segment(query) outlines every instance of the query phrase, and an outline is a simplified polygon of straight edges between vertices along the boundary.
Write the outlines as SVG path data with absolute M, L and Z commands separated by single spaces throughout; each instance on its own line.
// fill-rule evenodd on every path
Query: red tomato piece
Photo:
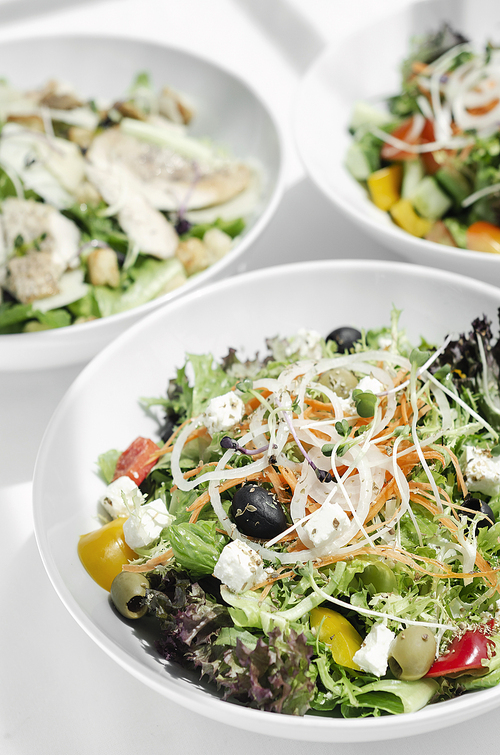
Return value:
M 421 153 L 421 158 L 427 174 L 434 175 L 442 166 L 435 160 L 433 152 Z M 421 134 L 420 143 L 431 143 L 435 141 L 435 136 L 434 125 L 431 120 L 426 120 Z
M 382 146 L 381 153 L 382 160 L 395 161 L 413 159 L 416 157 L 415 153 L 410 152 L 406 152 L 395 147 L 390 144 L 386 143 Z M 418 140 L 418 136 L 411 139 L 408 138 L 413 126 L 413 116 L 407 119 L 391 133 L 392 136 L 404 142 L 411 144 L 415 144 Z
M 141 484 L 157 461 L 159 447 L 152 440 L 139 436 L 130 445 L 119 457 L 113 479 L 114 480 L 122 476 L 127 476 L 134 481 L 137 485 Z
M 435 134 L 434 125 L 431 120 L 426 119 L 422 129 L 419 133 L 412 134 L 413 124 L 414 119 L 411 117 L 404 121 L 401 125 L 392 132 L 392 136 L 401 140 L 409 144 L 423 144 L 435 142 Z M 399 161 L 415 159 L 416 153 L 400 150 L 393 146 L 387 143 L 382 146 L 381 155 L 382 158 L 389 161 Z M 434 175 L 441 166 L 436 160 L 433 152 L 422 152 L 420 156 L 425 168 L 427 174 Z M 452 154 L 448 150 L 447 153 Z
M 490 638 L 493 621 L 476 629 L 470 630 L 452 640 L 445 654 L 436 660 L 426 675 L 428 677 L 448 676 L 455 677 L 462 675 L 480 675 L 487 673 L 488 669 L 481 662 L 488 658 L 490 650 L 494 648 L 494 643 Z
M 468 228 L 466 237 L 467 241 L 467 248 L 474 251 L 479 251 L 491 253 L 500 253 L 500 227 L 484 221 L 477 221 Z

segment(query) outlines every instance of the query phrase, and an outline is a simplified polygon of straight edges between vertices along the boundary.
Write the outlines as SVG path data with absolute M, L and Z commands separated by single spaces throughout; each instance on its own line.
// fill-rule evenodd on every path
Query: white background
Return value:
M 383 755 L 432 753 L 462 755 L 499 751 L 495 712 L 440 732 L 399 740 L 369 744 L 308 744 L 243 732 L 202 718 L 161 697 L 127 674 L 92 643 L 62 606 L 45 575 L 35 543 L 31 507 L 31 480 L 36 450 L 52 412 L 80 367 L 31 375 L 0 375 L 0 755 L 123 755 L 172 753 L 214 755 L 269 755 L 322 755 L 329 753 Z M 305 176 L 294 146 L 291 121 L 295 91 L 301 76 L 323 46 L 407 4 L 407 0 L 107 0 L 3 0 L 0 4 L 0 42 L 25 35 L 71 32 L 122 35 L 180 46 L 230 68 L 258 90 L 282 126 L 286 141 L 287 188 L 278 212 L 252 251 L 249 268 L 296 260 L 339 257 L 396 259 L 393 254 L 368 239 L 341 217 Z

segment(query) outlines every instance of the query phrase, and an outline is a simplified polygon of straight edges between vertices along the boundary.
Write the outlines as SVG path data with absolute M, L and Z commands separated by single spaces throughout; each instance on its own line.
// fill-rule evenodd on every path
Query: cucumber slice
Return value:
M 354 105 L 349 126 L 350 131 L 356 131 L 359 127 L 376 126 L 383 127 L 394 120 L 394 116 L 392 116 L 388 113 L 373 107 L 367 103 L 362 101 L 357 101 Z
M 414 208 L 422 217 L 434 220 L 440 219 L 452 206 L 452 202 L 448 195 L 444 193 L 435 179 L 431 176 L 425 176 L 417 185 L 410 198 Z
M 345 159 L 345 165 L 347 169 L 355 179 L 362 181 L 366 180 L 373 171 L 367 153 L 359 142 L 353 142 L 348 148 Z
M 462 202 L 471 194 L 471 187 L 464 175 L 454 168 L 449 167 L 439 169 L 434 176 L 442 188 L 453 200 L 455 205 L 460 209 Z
M 404 161 L 403 168 L 403 177 L 401 191 L 402 198 L 407 199 L 411 199 L 418 185 L 425 175 L 423 165 L 419 159 L 411 160 Z

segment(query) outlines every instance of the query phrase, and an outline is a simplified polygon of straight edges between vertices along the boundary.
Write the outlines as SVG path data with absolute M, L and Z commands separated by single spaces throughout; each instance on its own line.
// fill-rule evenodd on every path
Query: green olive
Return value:
M 398 679 L 412 681 L 422 678 L 429 670 L 435 659 L 436 647 L 435 638 L 431 630 L 424 626 L 410 625 L 398 634 L 391 647 L 389 658 L 389 666 L 392 672 Z
M 381 560 L 377 562 L 368 564 L 359 576 L 362 583 L 368 588 L 373 587 L 372 594 L 381 593 L 390 593 L 397 592 L 397 581 L 393 572 L 387 564 Z
M 348 398 L 352 389 L 356 388 L 358 381 L 352 372 L 344 368 L 334 368 L 324 372 L 319 379 L 319 382 L 334 391 L 340 398 Z
M 117 610 L 125 617 L 129 619 L 138 619 L 145 615 L 147 611 L 147 606 L 142 604 L 142 598 L 146 595 L 146 591 L 149 587 L 149 582 L 145 575 L 140 573 L 135 572 L 121 571 L 113 580 L 111 585 L 110 596 Z

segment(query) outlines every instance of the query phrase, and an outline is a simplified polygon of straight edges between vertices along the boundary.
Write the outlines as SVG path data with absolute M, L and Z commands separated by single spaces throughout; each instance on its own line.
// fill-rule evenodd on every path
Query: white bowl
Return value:
M 244 269 L 252 244 L 272 217 L 281 196 L 282 184 L 282 142 L 276 123 L 260 97 L 241 79 L 211 62 L 183 51 L 144 41 L 104 36 L 64 36 L 25 38 L 2 44 L 0 50 L 0 75 L 7 78 L 14 86 L 25 88 L 36 86 L 51 78 L 59 78 L 71 82 L 82 95 L 92 97 L 116 98 L 126 91 L 136 74 L 141 71 L 149 71 L 156 85 L 168 84 L 188 94 L 196 104 L 197 112 L 190 132 L 197 136 L 210 136 L 219 144 L 227 146 L 236 157 L 256 159 L 264 169 L 264 186 L 259 207 L 234 249 L 227 256 L 174 291 L 132 310 L 88 323 L 50 331 L 25 334 L 0 335 L 0 371 L 33 370 L 87 362 L 103 347 L 146 313 L 210 281 Z
M 110 448 L 124 448 L 138 435 L 157 437 L 157 423 L 139 407 L 138 397 L 164 395 L 169 379 L 184 362 L 185 352 L 206 353 L 222 358 L 230 345 L 253 357 L 257 350 L 264 351 L 266 336 L 294 334 L 301 326 L 326 334 L 339 325 L 375 327 L 388 323 L 392 304 L 403 310 L 401 322 L 416 344 L 421 334 L 431 341 L 440 342 L 447 333 L 468 331 L 473 318 L 485 314 L 496 323 L 500 289 L 450 273 L 397 262 L 324 261 L 289 265 L 257 271 L 221 281 L 171 303 L 135 325 L 100 354 L 80 374 L 56 410 L 41 444 L 34 476 L 34 512 L 36 537 L 45 567 L 60 598 L 81 627 L 113 659 L 138 679 L 172 700 L 212 719 L 255 732 L 311 741 L 366 741 L 411 735 L 443 727 L 482 713 L 500 704 L 500 687 L 427 707 L 418 713 L 348 721 L 307 715 L 303 718 L 258 711 L 220 700 L 215 692 L 186 673 L 159 659 L 151 644 L 152 637 L 140 637 L 140 631 L 119 620 L 109 606 L 107 593 L 93 582 L 77 558 L 78 536 L 97 527 L 97 500 L 103 487 L 95 467 L 97 455 Z
M 348 131 L 353 105 L 358 100 L 377 102 L 400 91 L 400 65 L 408 55 L 410 38 L 437 30 L 444 21 L 479 45 L 489 41 L 500 42 L 500 6 L 496 0 L 431 0 L 413 4 L 328 47 L 313 64 L 300 84 L 294 111 L 294 127 L 298 148 L 307 171 L 312 179 L 328 198 L 367 234 L 409 261 L 458 272 L 500 286 L 500 255 L 452 248 L 412 236 L 399 228 L 368 199 L 365 189 L 352 177 L 344 166 L 345 157 L 352 138 Z

